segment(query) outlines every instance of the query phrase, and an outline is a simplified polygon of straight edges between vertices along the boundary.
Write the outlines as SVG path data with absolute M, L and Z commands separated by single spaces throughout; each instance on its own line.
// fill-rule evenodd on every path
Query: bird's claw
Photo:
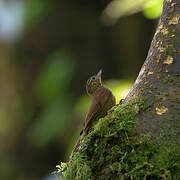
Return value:
M 108 110 L 107 114 L 111 114 L 113 111 L 114 113 L 114 111 L 119 105 L 123 104 L 124 100 L 125 99 L 121 99 L 118 104 L 117 104 L 109 110 Z

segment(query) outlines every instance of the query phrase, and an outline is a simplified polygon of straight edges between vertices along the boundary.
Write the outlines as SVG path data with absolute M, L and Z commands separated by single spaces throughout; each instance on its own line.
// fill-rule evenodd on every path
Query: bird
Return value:
M 102 70 L 101 70 L 97 73 L 98 74 L 91 77 L 87 80 L 86 87 L 87 95 L 88 93 L 91 97 L 91 104 L 86 115 L 84 123 L 84 127 L 80 134 L 80 136 L 72 152 L 71 158 L 70 158 L 72 161 L 72 157 L 75 152 L 77 152 L 78 148 L 79 148 L 82 137 L 84 135 L 88 134 L 88 132 L 92 125 L 92 123 L 98 119 L 103 117 L 107 115 L 109 110 L 116 105 L 116 101 L 115 97 L 112 92 L 109 88 L 103 86 L 102 83 L 101 78 L 102 74 Z

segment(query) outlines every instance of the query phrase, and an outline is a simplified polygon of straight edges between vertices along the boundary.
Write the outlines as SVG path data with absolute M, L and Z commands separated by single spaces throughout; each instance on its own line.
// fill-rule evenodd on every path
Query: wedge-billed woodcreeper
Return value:
M 87 80 L 86 89 L 87 93 L 92 97 L 92 101 L 86 116 L 84 123 L 84 128 L 81 133 L 79 138 L 73 150 L 73 154 L 74 153 L 78 150 L 80 143 L 82 135 L 83 135 L 87 134 L 89 129 L 94 121 L 107 115 L 109 109 L 110 110 L 116 103 L 115 98 L 111 90 L 103 86 L 101 80 L 102 70 L 100 70 L 97 74 L 97 75 L 91 77 Z

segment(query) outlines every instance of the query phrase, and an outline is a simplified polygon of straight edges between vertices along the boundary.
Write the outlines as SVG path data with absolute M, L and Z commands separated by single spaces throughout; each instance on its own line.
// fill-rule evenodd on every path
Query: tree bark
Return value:
M 138 120 L 141 128 L 141 132 L 151 132 L 154 141 L 161 141 L 162 136 L 166 138 L 166 140 L 175 141 L 179 140 L 180 136 L 180 70 L 180 0 L 165 0 L 164 3 L 163 12 L 160 18 L 158 26 L 156 32 L 152 41 L 150 49 L 146 60 L 138 76 L 134 85 L 129 93 L 126 98 L 126 102 L 131 101 L 133 96 L 138 96 L 136 97 L 142 98 L 146 97 L 149 103 L 153 103 L 153 106 L 149 114 L 140 114 Z
M 180 0 L 164 0 L 163 11 L 146 60 L 135 83 L 125 99 L 124 103 L 113 113 L 99 120 L 90 133 L 83 138 L 79 149 L 75 154 L 71 163 L 62 164 L 61 169 L 67 169 L 64 172 L 65 179 L 144 179 L 174 179 L 180 179 L 180 167 L 179 152 L 180 146 L 179 141 L 180 135 L 179 131 L 180 111 Z

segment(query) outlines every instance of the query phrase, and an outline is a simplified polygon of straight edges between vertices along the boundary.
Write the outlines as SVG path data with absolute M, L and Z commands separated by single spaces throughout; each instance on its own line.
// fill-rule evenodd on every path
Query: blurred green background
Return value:
M 0 179 L 5 180 L 40 180 L 51 179 L 48 176 L 61 161 L 67 161 L 69 156 L 82 128 L 83 121 L 91 99 L 86 95 L 85 88 L 86 80 L 92 75 L 97 73 L 99 69 L 103 69 L 103 83 L 112 90 L 118 101 L 126 95 L 135 80 L 142 65 L 146 57 L 155 28 L 158 21 L 157 19 L 161 13 L 162 4 L 162 0 L 116 0 L 112 1 L 108 0 L 60 0 L 1 0 L 0 3 L 0 118 Z

